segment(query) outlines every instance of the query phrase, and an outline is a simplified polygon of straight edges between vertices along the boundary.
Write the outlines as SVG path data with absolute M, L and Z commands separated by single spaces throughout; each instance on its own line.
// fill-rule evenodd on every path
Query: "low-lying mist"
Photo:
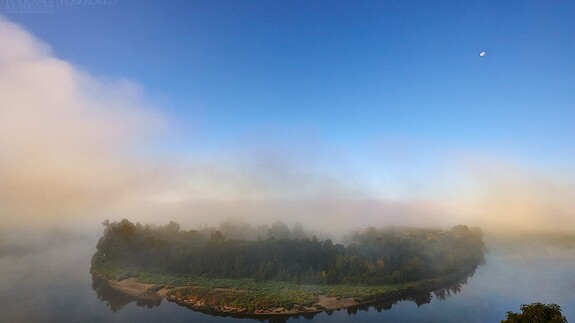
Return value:
M 520 231 L 573 232 L 575 227 L 575 181 L 569 172 L 528 167 L 502 157 L 482 158 L 483 154 L 462 153 L 456 147 L 440 148 L 429 154 L 417 153 L 423 144 L 380 145 L 389 138 L 381 138 L 351 150 L 320 139 L 313 131 L 282 130 L 281 136 L 273 136 L 273 129 L 264 128 L 213 148 L 196 137 L 189 139 L 189 147 L 165 151 L 160 147 L 182 141 L 180 125 L 147 96 L 144 88 L 129 80 L 113 80 L 95 76 L 56 56 L 47 45 L 22 28 L 0 17 L 0 122 L 0 228 L 6 232 L 25 230 L 40 232 L 57 228 L 92 232 L 105 219 L 120 221 L 124 217 L 138 222 L 162 224 L 172 219 L 184 226 L 216 226 L 230 217 L 257 226 L 282 221 L 292 225 L 298 222 L 319 233 L 339 235 L 354 228 L 395 225 L 447 227 L 461 223 L 504 232 Z M 3 240 L 19 240 L 21 235 L 4 235 Z M 414 158 L 398 158 L 397 154 Z

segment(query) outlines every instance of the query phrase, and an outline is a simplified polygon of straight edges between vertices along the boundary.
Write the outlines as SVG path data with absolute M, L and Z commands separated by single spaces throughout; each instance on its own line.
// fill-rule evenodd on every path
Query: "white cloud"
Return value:
M 52 54 L 49 47 L 16 25 L 0 17 L 0 226 L 62 223 L 72 219 L 92 218 L 97 219 L 127 217 L 134 220 L 163 222 L 173 218 L 195 223 L 238 215 L 263 215 L 263 209 L 271 219 L 289 209 L 273 210 L 256 201 L 283 199 L 334 198 L 356 194 L 345 182 L 315 167 L 309 158 L 310 152 L 301 160 L 294 151 L 284 151 L 273 146 L 255 144 L 255 149 L 236 149 L 210 157 L 202 156 L 189 159 L 177 155 L 158 157 L 139 153 L 149 135 L 164 125 L 166 117 L 144 105 L 145 94 L 137 84 L 124 80 L 112 80 L 93 76 Z M 244 208 L 227 209 L 227 202 Z
M 569 176 L 560 177 L 515 165 L 510 166 L 472 158 L 473 162 L 452 159 L 428 144 L 399 143 L 384 149 L 385 154 L 366 163 L 353 152 L 327 147 L 307 137 L 279 139 L 260 133 L 239 140 L 211 156 L 195 154 L 193 159 L 175 155 L 159 157 L 142 153 L 149 144 L 149 136 L 166 125 L 167 116 L 147 106 L 143 90 L 134 82 L 95 77 L 51 54 L 49 46 L 36 39 L 21 28 L 0 17 L 0 228 L 13 225 L 58 224 L 74 219 L 96 221 L 126 217 L 135 221 L 163 223 L 173 219 L 187 226 L 206 224 L 213 225 L 229 217 L 239 217 L 257 223 L 270 223 L 278 219 L 292 222 L 298 221 L 335 231 L 370 225 L 402 225 L 448 226 L 460 223 L 478 224 L 490 228 L 499 227 L 527 229 L 572 230 L 575 226 L 575 181 Z M 410 149 L 419 153 L 409 155 Z
M 98 209 L 103 200 L 113 199 L 131 177 L 136 176 L 130 161 L 130 150 L 135 148 L 139 140 L 163 123 L 161 115 L 143 106 L 138 87 L 125 80 L 106 82 L 81 71 L 65 61 L 55 58 L 50 52 L 49 46 L 39 41 L 16 25 L 0 18 L 0 179 L 0 224 L 47 222 L 84 215 Z

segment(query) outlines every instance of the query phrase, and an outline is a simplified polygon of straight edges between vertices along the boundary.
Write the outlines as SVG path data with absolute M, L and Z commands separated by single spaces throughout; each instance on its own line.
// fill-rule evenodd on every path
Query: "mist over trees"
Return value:
M 231 222 L 223 223 L 218 229 L 182 230 L 176 222 L 156 227 L 132 223 L 125 219 L 120 222 L 105 222 L 104 234 L 98 243 L 92 262 L 93 268 L 104 268 L 108 266 L 136 267 L 151 271 L 202 275 L 210 277 L 253 278 L 260 280 L 286 280 L 301 283 L 322 283 L 329 284 L 352 283 L 398 283 L 423 279 L 428 279 L 471 271 L 483 260 L 483 243 L 480 230 L 458 225 L 447 231 L 427 229 L 381 229 L 369 228 L 352 236 L 349 245 L 335 243 L 329 239 L 321 241 L 314 236 L 310 238 L 301 224 L 297 224 L 291 229 L 284 223 L 278 221 L 270 226 L 252 226 Z M 246 239 L 255 236 L 256 240 Z
M 212 228 L 208 227 L 200 230 L 207 237 L 211 232 L 216 230 L 221 232 L 228 240 L 260 240 L 272 238 L 277 239 L 299 239 L 310 238 L 304 229 L 302 224 L 298 222 L 295 223 L 291 229 L 287 224 L 281 221 L 277 221 L 271 224 L 271 226 L 263 224 L 264 225 L 252 226 L 247 223 L 233 219 L 227 219 L 216 228 Z

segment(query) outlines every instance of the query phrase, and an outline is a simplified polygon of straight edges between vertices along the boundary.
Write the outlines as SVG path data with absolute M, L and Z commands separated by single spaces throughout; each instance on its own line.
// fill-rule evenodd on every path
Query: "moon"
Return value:
M 479 55 L 480 57 L 484 57 L 486 54 L 486 52 L 484 51 L 480 52 Z

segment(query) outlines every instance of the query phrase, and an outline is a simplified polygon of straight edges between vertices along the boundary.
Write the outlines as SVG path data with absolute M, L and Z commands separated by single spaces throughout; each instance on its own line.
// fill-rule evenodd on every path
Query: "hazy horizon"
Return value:
M 0 18 L 0 229 L 94 226 L 106 219 L 162 224 L 172 220 L 187 226 L 214 226 L 231 217 L 252 223 L 299 222 L 316 229 L 326 225 L 334 232 L 369 226 L 448 226 L 464 224 L 491 230 L 538 231 L 568 233 L 575 232 L 575 154 L 572 126 L 575 100 L 572 73 L 574 46 L 566 35 L 575 31 L 566 16 L 575 10 L 571 3 L 543 4 L 534 1 L 520 4 L 452 5 L 457 15 L 444 12 L 449 5 L 374 3 L 358 6 L 346 2 L 331 7 L 323 3 L 191 3 L 188 7 L 175 3 L 159 6 L 118 1 L 114 5 L 99 7 L 63 5 L 53 14 L 19 14 L 6 12 Z

